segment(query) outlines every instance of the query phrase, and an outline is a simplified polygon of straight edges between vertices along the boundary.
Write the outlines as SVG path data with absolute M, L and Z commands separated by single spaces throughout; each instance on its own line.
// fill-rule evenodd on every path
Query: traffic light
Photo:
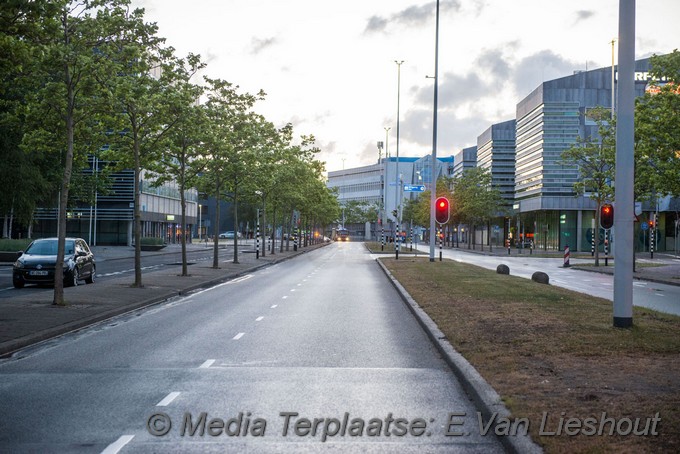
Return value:
M 449 200 L 445 197 L 438 197 L 435 202 L 435 217 L 436 221 L 440 224 L 446 224 L 449 220 Z
M 613 226 L 614 222 L 614 207 L 610 204 L 603 204 L 600 209 L 600 226 L 604 229 L 609 229 Z

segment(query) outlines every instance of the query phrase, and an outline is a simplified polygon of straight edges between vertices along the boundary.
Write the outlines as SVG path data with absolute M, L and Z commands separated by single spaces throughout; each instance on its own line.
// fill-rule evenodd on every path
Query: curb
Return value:
M 479 373 L 460 353 L 455 350 L 435 323 L 410 295 L 379 259 L 375 260 L 400 295 L 402 300 L 415 317 L 451 369 L 459 380 L 466 392 L 472 399 L 486 420 L 490 420 L 495 412 L 499 418 L 509 418 L 511 414 L 502 401 L 500 396 Z M 531 440 L 530 436 L 519 433 L 512 436 L 496 436 L 509 452 L 520 454 L 531 453 L 543 453 L 542 448 Z
M 317 248 L 308 250 L 303 250 L 285 257 L 275 259 L 269 262 L 254 266 L 216 278 L 189 286 L 176 291 L 170 291 L 163 295 L 127 304 L 117 308 L 69 322 L 62 325 L 42 330 L 38 332 L 7 341 L 0 344 L 0 359 L 9 358 L 20 350 L 57 337 L 86 328 L 106 320 L 144 308 L 163 303 L 172 298 L 186 295 L 196 290 L 209 288 L 245 274 L 259 270 L 292 259 Z

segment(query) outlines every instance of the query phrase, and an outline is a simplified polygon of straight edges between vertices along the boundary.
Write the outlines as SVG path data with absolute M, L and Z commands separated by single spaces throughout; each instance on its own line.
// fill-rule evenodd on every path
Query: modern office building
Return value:
M 432 172 L 432 159 L 431 154 L 423 157 L 400 157 L 398 161 L 396 157 L 383 158 L 376 164 L 329 172 L 327 186 L 331 188 L 337 188 L 338 198 L 341 205 L 350 201 L 356 201 L 379 207 L 384 207 L 383 213 L 386 229 L 388 224 L 393 228 L 395 219 L 392 213 L 408 199 L 416 197 L 417 192 L 407 192 L 403 191 L 403 185 L 423 185 L 429 190 L 434 172 L 436 179 L 443 175 L 449 176 L 453 175 L 453 168 L 454 160 L 453 156 L 437 158 L 437 168 Z M 371 228 L 375 235 L 375 225 Z
M 93 245 L 133 245 L 134 199 L 134 170 L 123 170 L 109 173 L 109 189 L 96 193 L 92 204 L 77 203 L 67 214 L 67 235 L 81 237 Z M 142 225 L 142 237 L 151 237 L 162 238 L 169 243 L 180 242 L 182 233 L 180 194 L 176 182 L 168 183 L 155 187 L 152 178 L 147 174 L 143 174 L 140 186 L 140 198 Z M 55 201 L 55 206 L 38 208 L 35 212 L 35 226 L 32 234 L 33 238 L 56 236 L 58 207 Z M 197 222 L 198 192 L 194 189 L 185 191 L 187 206 L 186 211 L 188 228 L 186 234 L 190 240 L 193 226 Z M 89 167 L 82 172 L 89 174 L 102 171 L 109 163 L 89 158 Z
M 492 125 L 477 138 L 477 156 L 476 165 L 489 171 L 492 177 L 492 185 L 498 189 L 507 207 L 511 207 L 514 201 L 515 191 L 515 141 L 516 123 L 514 119 L 504 122 Z
M 477 164 L 477 146 L 469 147 L 463 149 L 454 155 L 453 159 L 454 163 L 452 175 L 455 177 L 463 173 L 464 170 L 475 167 Z
M 513 205 L 517 215 L 513 220 L 514 238 L 531 238 L 538 247 L 563 250 L 566 245 L 579 250 L 590 250 L 589 241 L 596 205 L 594 201 L 585 196 L 576 196 L 573 187 L 579 176 L 578 168 L 574 165 L 566 165 L 562 160 L 562 153 L 576 143 L 578 138 L 598 137 L 596 124 L 586 116 L 587 111 L 595 107 L 612 107 L 612 71 L 611 67 L 579 72 L 569 76 L 544 82 L 518 104 L 516 110 L 515 200 Z M 636 96 L 644 95 L 647 80 L 645 76 L 649 70 L 649 59 L 636 61 Z

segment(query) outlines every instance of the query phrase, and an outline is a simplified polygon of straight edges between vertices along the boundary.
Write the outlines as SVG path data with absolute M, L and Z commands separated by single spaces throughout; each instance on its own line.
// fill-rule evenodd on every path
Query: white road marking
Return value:
M 289 297 L 287 296 L 283 296 L 282 299 L 286 299 Z
M 290 292 L 295 292 L 295 289 L 291 289 Z
M 117 440 L 113 443 L 106 447 L 102 454 L 116 454 L 127 444 L 134 438 L 134 435 L 123 435 Z
M 263 320 L 263 318 L 265 317 L 261 316 L 259 317 L 254 321 L 258 322 L 262 320 Z
M 246 334 L 244 332 L 240 332 L 242 333 L 239 333 L 235 336 L 234 336 L 233 340 L 238 340 Z
M 661 297 L 666 296 L 664 294 L 660 293 L 655 293 L 656 296 L 663 296 Z
M 156 406 L 167 406 L 175 399 L 180 395 L 180 392 L 170 392 L 164 399 L 159 402 Z
M 232 280 L 228 282 L 227 283 L 227 284 L 236 283 L 242 282 L 249 279 L 253 277 L 252 273 Z
M 271 308 L 274 309 L 278 306 L 276 305 L 272 305 Z
M 215 363 L 215 359 L 209 359 L 207 360 L 198 367 L 200 368 L 208 368 L 213 364 Z

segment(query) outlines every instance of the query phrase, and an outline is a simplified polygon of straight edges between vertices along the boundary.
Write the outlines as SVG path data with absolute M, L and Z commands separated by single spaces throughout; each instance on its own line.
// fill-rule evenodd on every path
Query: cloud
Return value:
M 251 41 L 251 53 L 255 55 L 259 54 L 261 52 L 267 48 L 278 43 L 277 39 L 273 37 L 267 38 L 261 38 L 253 37 Z
M 587 20 L 596 15 L 594 11 L 584 10 L 580 10 L 575 13 L 576 14 L 576 18 L 575 23 L 579 23 L 579 22 Z
M 374 15 L 369 18 L 364 33 L 367 34 L 381 32 L 385 31 L 388 25 L 395 24 L 410 27 L 417 27 L 435 18 L 436 2 L 431 2 L 421 5 L 416 5 L 410 6 L 388 17 Z M 462 3 L 458 0 L 445 0 L 440 2 L 440 15 L 449 10 L 459 10 Z
M 504 57 L 502 49 L 489 49 L 483 51 L 477 59 L 475 65 L 483 69 L 487 70 L 494 80 L 494 81 L 505 80 L 510 75 L 511 69 L 506 57 Z
M 518 61 L 514 67 L 513 83 L 520 100 L 545 81 L 564 77 L 572 74 L 575 69 L 583 69 L 585 63 L 577 63 L 566 59 L 550 50 L 543 50 Z

